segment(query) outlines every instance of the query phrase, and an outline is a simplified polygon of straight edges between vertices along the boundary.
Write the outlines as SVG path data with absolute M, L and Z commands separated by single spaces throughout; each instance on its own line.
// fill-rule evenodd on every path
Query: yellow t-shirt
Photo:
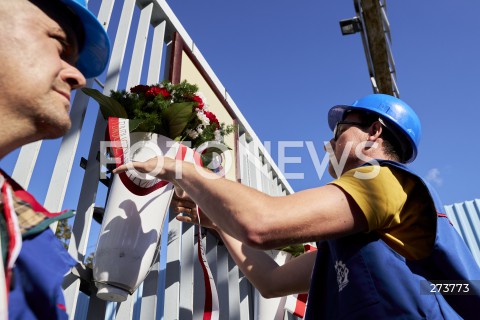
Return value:
M 350 170 L 331 183 L 339 187 L 351 196 L 360 208 L 368 221 L 368 232 L 377 232 L 384 241 L 394 250 L 408 259 L 420 259 L 428 256 L 433 247 L 436 230 L 436 211 L 425 187 L 412 176 L 405 173 L 401 170 L 393 167 L 381 166 L 364 166 Z M 375 177 L 368 179 L 360 179 L 358 174 L 370 174 Z M 374 175 L 372 170 L 377 170 L 378 174 Z

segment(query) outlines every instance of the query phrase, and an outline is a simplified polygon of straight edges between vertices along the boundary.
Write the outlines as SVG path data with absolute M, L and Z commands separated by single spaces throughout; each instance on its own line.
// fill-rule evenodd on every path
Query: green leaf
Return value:
M 293 245 L 286 246 L 284 247 L 278 248 L 278 250 L 284 251 L 288 253 L 292 254 L 293 257 L 296 257 L 304 253 L 304 248 L 303 244 L 295 244 Z
M 130 119 L 129 122 L 129 132 L 133 132 L 137 129 L 142 125 L 144 121 L 140 119 Z
M 174 103 L 167 109 L 163 112 L 163 116 L 166 124 L 167 124 L 170 138 L 173 139 L 181 135 L 181 134 L 187 125 L 192 115 L 193 111 L 193 104 L 190 102 L 185 102 L 181 103 Z
M 95 89 L 89 88 L 83 88 L 82 91 L 87 95 L 91 97 L 98 102 L 103 116 L 106 120 L 109 117 L 128 118 L 127 112 L 124 108 L 119 102 L 112 98 L 108 96 L 103 95 L 102 93 Z

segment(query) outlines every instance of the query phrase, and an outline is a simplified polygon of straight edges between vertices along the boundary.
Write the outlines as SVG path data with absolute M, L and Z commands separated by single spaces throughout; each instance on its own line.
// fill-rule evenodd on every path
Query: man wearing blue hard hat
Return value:
M 141 172 L 152 172 L 157 163 L 163 163 L 158 177 L 172 182 L 186 192 L 175 200 L 174 209 L 182 214 L 176 219 L 186 222 L 198 222 L 197 204 L 202 210 L 201 224 L 217 231 L 241 270 L 266 298 L 309 292 L 305 319 L 447 319 L 472 318 L 480 301 L 480 287 L 473 280 L 480 280 L 480 271 L 470 252 L 443 212 L 443 207 L 427 184 L 404 165 L 416 159 L 421 133 L 420 121 L 414 111 L 401 99 L 381 94 L 372 94 L 349 105 L 334 106 L 328 113 L 328 123 L 334 134 L 326 148 L 330 155 L 329 173 L 336 179 L 325 186 L 299 192 L 283 197 L 273 197 L 238 183 L 222 179 L 189 163 L 182 163 L 181 178 L 175 176 L 180 160 L 154 158 L 144 162 L 135 162 L 130 165 Z M 306 253 L 279 267 L 263 250 L 304 242 L 317 242 L 318 251 Z M 440 285 L 455 284 L 455 293 L 436 290 L 445 287 L 432 285 L 431 281 L 440 281 Z M 125 165 L 117 168 L 116 173 L 125 171 L 129 168 Z
M 0 92 L 0 122 L 0 158 L 25 144 L 38 140 L 56 138 L 65 134 L 72 125 L 69 116 L 71 91 L 85 86 L 86 79 L 100 75 L 106 67 L 110 53 L 110 44 L 104 28 L 86 6 L 85 0 L 0 0 Z M 5 173 L 0 170 L 0 240 L 2 253 L 0 267 L 0 319 L 68 319 L 61 285 L 64 274 L 76 263 L 55 237 L 49 227 L 52 222 L 72 216 L 72 212 L 50 213 Z

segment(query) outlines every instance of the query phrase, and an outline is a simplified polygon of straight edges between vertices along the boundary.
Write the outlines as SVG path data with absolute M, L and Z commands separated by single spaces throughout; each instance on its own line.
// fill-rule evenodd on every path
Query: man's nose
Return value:
M 66 66 L 62 73 L 62 80 L 66 82 L 70 85 L 71 90 L 73 90 L 81 88 L 85 86 L 86 84 L 86 80 L 82 73 L 75 67 L 65 62 Z

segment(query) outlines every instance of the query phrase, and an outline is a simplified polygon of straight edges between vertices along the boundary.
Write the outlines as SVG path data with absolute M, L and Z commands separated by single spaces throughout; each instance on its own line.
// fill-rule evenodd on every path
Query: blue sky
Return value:
M 294 2 L 282 0 L 240 1 L 204 0 L 166 0 L 261 140 L 271 142 L 273 159 L 278 160 L 278 141 L 296 141 L 297 146 L 285 150 L 286 157 L 300 157 L 302 162 L 285 165 L 286 174 L 304 174 L 304 179 L 289 179 L 294 190 L 317 187 L 332 180 L 326 172 L 319 178 L 307 149 L 306 141 L 312 141 L 321 161 L 324 155 L 323 142 L 332 136 L 326 121 L 327 110 L 333 105 L 349 103 L 372 92 L 368 77 L 368 71 L 360 35 L 341 36 L 339 21 L 355 15 L 353 0 L 322 1 L 300 0 Z M 436 187 L 445 204 L 480 198 L 480 174 L 478 168 L 480 153 L 477 140 L 480 130 L 477 121 L 479 114 L 480 34 L 476 15 L 480 10 L 480 1 L 389 1 L 387 11 L 391 27 L 393 54 L 397 70 L 397 81 L 402 98 L 414 108 L 422 121 L 423 135 L 417 160 L 411 165 L 412 169 L 432 182 Z M 54 165 L 51 161 L 41 161 L 34 173 L 29 189 L 41 202 L 46 193 L 45 184 Z M 76 183 L 70 183 L 63 207 L 68 208 L 76 207 L 81 179 Z M 0 162 L 1 167 L 11 174 L 18 150 Z M 87 156 L 91 138 L 87 135 L 80 138 L 79 155 Z M 93 119 L 97 109 L 91 102 L 85 119 Z M 77 158 L 72 176 L 82 176 L 83 170 L 79 168 Z M 51 148 L 42 148 L 39 159 L 48 157 Z M 98 12 L 98 1 L 91 1 L 92 11 Z M 57 140 L 44 142 L 53 148 L 61 142 Z M 85 122 L 92 126 L 94 120 Z
M 304 174 L 304 179 L 291 179 L 290 183 L 295 191 L 322 185 L 332 180 L 326 173 L 319 177 L 306 147 L 308 140 L 313 143 L 321 161 L 324 155 L 323 142 L 332 138 L 327 123 L 327 112 L 334 104 L 348 104 L 365 95 L 372 93 L 365 56 L 360 35 L 341 36 L 339 21 L 355 15 L 353 0 L 299 0 L 295 1 L 275 0 L 248 0 L 236 1 L 214 0 L 166 0 L 262 142 L 271 141 L 273 159 L 278 159 L 278 141 L 296 141 L 299 146 L 286 149 L 286 157 L 301 157 L 301 163 L 286 164 L 286 172 Z M 422 121 L 423 135 L 417 160 L 411 165 L 412 169 L 433 183 L 445 205 L 480 198 L 480 184 L 478 139 L 480 131 L 479 119 L 480 31 L 478 23 L 480 0 L 437 1 L 387 0 L 394 56 L 397 70 L 397 81 L 402 98 L 414 108 Z M 49 181 L 54 162 L 42 160 L 61 142 L 57 140 L 45 142 L 47 148 L 42 148 L 29 190 L 42 202 L 46 195 L 45 181 Z M 76 158 L 72 174 L 74 183 L 69 184 L 63 208 L 76 208 L 83 173 Z M 1 160 L 0 166 L 11 174 L 18 151 Z M 87 157 L 91 136 L 85 135 L 80 139 L 78 155 Z M 91 102 L 85 119 L 93 119 L 98 109 Z M 95 239 L 90 239 L 86 255 L 95 248 Z M 91 0 L 92 8 L 99 2 Z M 93 127 L 93 120 L 85 123 Z M 100 194 L 106 190 L 100 185 Z M 100 196 L 97 205 L 102 205 Z
M 326 113 L 332 105 L 349 103 L 372 92 L 368 77 L 368 71 L 360 35 L 341 36 L 339 20 L 355 16 L 353 0 L 325 1 L 299 0 L 294 2 L 282 0 L 272 1 L 166 0 L 261 140 L 272 142 L 272 156 L 277 160 L 277 146 L 280 140 L 313 141 L 321 161 L 324 154 L 322 141 L 330 139 L 331 133 L 326 124 Z M 391 26 L 392 46 L 397 72 L 397 81 L 402 98 L 416 110 L 422 122 L 423 134 L 418 158 L 411 166 L 417 173 L 431 181 L 438 191 L 445 205 L 480 198 L 479 150 L 477 140 L 479 136 L 478 117 L 479 113 L 480 31 L 477 14 L 480 10 L 480 1 L 437 1 L 389 0 L 387 4 L 387 13 Z M 331 180 L 326 173 L 319 179 L 304 142 L 302 146 L 286 149 L 286 156 L 301 157 L 302 163 L 287 164 L 285 168 L 287 173 L 304 173 L 305 178 L 290 180 L 292 187 L 297 190 L 319 186 Z

